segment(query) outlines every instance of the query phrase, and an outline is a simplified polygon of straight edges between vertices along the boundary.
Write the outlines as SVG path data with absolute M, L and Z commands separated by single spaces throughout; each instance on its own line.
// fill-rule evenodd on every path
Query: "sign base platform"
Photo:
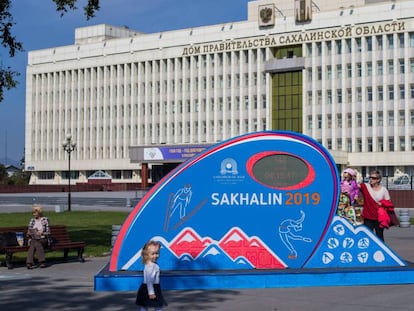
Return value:
M 393 285 L 414 284 L 414 264 L 403 267 L 359 268 L 313 269 L 256 270 L 184 271 L 169 271 L 161 273 L 161 285 L 164 290 L 204 290 L 227 289 L 268 288 L 320 287 L 329 286 L 355 286 L 378 285 Z M 95 291 L 136 291 L 142 281 L 142 271 L 124 271 L 110 272 L 107 264 L 94 276 Z

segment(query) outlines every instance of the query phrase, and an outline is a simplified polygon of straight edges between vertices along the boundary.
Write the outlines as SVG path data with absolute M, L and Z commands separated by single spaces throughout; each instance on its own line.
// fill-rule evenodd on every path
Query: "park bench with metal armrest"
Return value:
M 68 259 L 68 254 L 70 250 L 76 250 L 78 259 L 80 262 L 84 262 L 83 254 L 85 246 L 85 242 L 81 241 L 72 241 L 69 236 L 66 225 L 50 225 L 51 235 L 49 246 L 44 250 L 47 252 L 61 250 L 63 250 L 64 255 L 63 259 L 65 263 Z M 26 235 L 27 230 L 27 226 L 19 226 L 15 227 L 0 227 L 0 236 L 16 236 L 16 233 L 23 233 L 23 246 L 18 245 L 17 239 L 12 239 L 7 242 L 4 238 L 0 240 L 0 253 L 5 255 L 6 266 L 11 270 L 13 268 L 12 259 L 14 253 L 25 252 L 29 249 L 28 242 Z

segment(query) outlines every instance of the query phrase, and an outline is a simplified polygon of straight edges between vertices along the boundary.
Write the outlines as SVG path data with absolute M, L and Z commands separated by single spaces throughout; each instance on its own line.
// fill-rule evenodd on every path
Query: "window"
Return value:
M 338 89 L 336 90 L 337 94 L 337 103 L 340 104 L 342 103 L 342 90 L 340 89 Z
M 404 33 L 399 33 L 401 34 L 398 34 L 399 47 L 402 48 L 404 48 Z
M 404 59 L 399 59 L 399 72 L 400 74 L 404 74 L 405 72 L 405 64 Z
M 331 80 L 332 76 L 332 68 L 329 64 L 329 66 L 327 66 L 327 79 L 330 80 Z
M 331 114 L 328 114 L 327 117 L 327 128 L 330 129 L 332 128 L 332 118 Z
M 338 128 L 342 128 L 342 114 L 337 114 L 337 119 L 336 117 L 337 121 L 337 126 Z
M 406 147 L 405 149 L 405 138 L 403 137 L 399 137 L 399 147 L 400 151 L 405 151 Z
M 394 139 L 393 137 L 389 137 L 389 151 L 394 151 L 395 148 L 394 143 Z
M 381 101 L 383 100 L 383 87 L 381 86 L 377 88 L 377 92 L 379 94 L 377 94 L 378 96 L 378 100 Z
M 327 147 L 328 149 L 332 149 L 332 140 L 331 139 L 327 139 Z
M 342 76 L 342 65 L 337 65 L 336 68 L 336 72 L 337 72 L 336 76 L 339 80 Z M 413 61 L 413 73 L 414 71 L 414 59 Z
M 316 45 L 317 55 L 320 56 L 322 55 L 322 46 L 320 42 L 316 43 Z
M 409 33 L 410 47 L 414 47 L 414 32 L 411 32 Z
M 357 113 L 356 115 L 357 119 L 357 127 L 362 127 L 362 117 L 361 113 Z
M 342 52 L 342 44 L 341 40 L 337 40 L 336 42 L 336 46 L 337 54 L 341 54 Z
M 377 43 L 378 49 L 382 49 L 383 45 L 382 35 L 380 35 L 376 37 L 377 41 Z
M 372 138 L 367 138 L 367 150 L 368 152 L 372 152 L 373 151 L 373 147 Z
M 373 96 L 372 87 L 368 87 L 367 90 L 367 98 L 368 102 L 372 102 Z
M 368 127 L 372 127 L 373 125 L 372 112 L 367 112 L 367 125 Z
M 337 150 L 342 150 L 342 140 L 343 139 L 339 138 L 337 140 Z
M 307 55 L 310 56 L 312 56 L 312 45 L 313 44 L 310 43 L 306 44 L 307 51 Z
M 348 103 L 352 103 L 352 92 L 351 88 L 347 88 L 346 91 L 346 99 Z
M 347 127 L 350 128 L 352 127 L 352 113 L 347 113 Z
M 326 42 L 326 48 L 329 55 L 331 54 L 332 49 L 332 45 L 330 41 Z
M 331 105 L 332 103 L 332 92 L 333 91 L 329 90 L 327 92 L 327 104 Z
M 359 51 L 360 53 L 362 49 L 361 46 L 361 38 L 356 38 L 356 44 L 358 53 Z
M 394 65 L 393 60 L 389 60 L 388 63 L 388 73 L 390 74 L 394 74 Z
M 366 40 L 367 49 L 368 51 L 372 51 L 372 37 L 367 37 Z
M 383 142 L 383 138 L 381 137 L 379 137 L 378 140 L 378 152 L 383 152 L 384 150 Z
M 362 102 L 362 90 L 359 86 L 357 89 L 357 102 Z
M 394 100 L 394 86 L 388 86 L 388 99 L 390 100 Z
M 352 68 L 351 64 L 347 64 L 347 77 L 350 78 L 352 77 Z
M 405 112 L 404 110 L 400 110 L 399 113 L 399 126 L 405 126 Z
M 55 178 L 55 174 L 54 171 L 42 171 L 40 172 L 39 173 L 39 179 L 45 180 L 48 179 L 50 180 Z M 64 174 L 66 178 L 64 179 L 67 179 L 68 174 L 66 174 L 68 173 Z
M 394 41 L 393 34 L 389 34 L 388 36 L 387 34 L 387 39 L 388 47 L 389 49 L 393 49 L 394 47 Z
M 372 76 L 372 62 L 368 62 L 366 66 L 367 70 L 367 76 Z
M 319 65 L 319 67 L 317 67 L 317 78 L 318 80 L 322 80 L 322 69 Z
M 378 126 L 383 126 L 383 112 L 381 111 L 380 110 L 377 114 L 377 118 Z
M 346 51 L 347 53 L 351 53 L 352 51 L 352 46 L 351 39 L 347 39 L 345 40 L 346 46 Z
M 308 116 L 307 119 L 307 127 L 310 131 L 312 128 L 312 124 L 313 124 L 312 120 L 312 116 Z
M 394 112 L 392 111 L 388 111 L 388 125 L 390 126 L 394 126 Z
M 320 129 L 322 128 L 322 115 L 318 115 L 317 118 L 317 128 Z
M 405 99 L 405 89 L 404 85 L 399 85 L 399 98 L 401 99 Z
M 308 105 L 311 106 L 312 104 L 312 91 L 308 91 Z
M 362 140 L 361 138 L 357 138 L 356 142 L 357 144 L 357 151 L 360 152 L 362 151 Z
M 383 75 L 383 63 L 382 61 L 378 61 L 377 64 L 377 71 L 378 75 Z
M 362 67 L 361 63 L 357 63 L 357 76 L 360 77 L 362 76 Z

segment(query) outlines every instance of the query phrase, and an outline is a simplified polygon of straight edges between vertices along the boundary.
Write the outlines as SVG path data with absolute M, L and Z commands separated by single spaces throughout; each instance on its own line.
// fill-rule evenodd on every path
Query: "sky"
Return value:
M 96 13 L 96 17 L 87 21 L 83 13 L 83 7 L 87 0 L 78 0 L 78 10 L 68 12 L 62 18 L 56 11 L 55 3 L 51 0 L 12 0 L 11 12 L 15 24 L 12 29 L 13 34 L 23 45 L 25 51 L 17 54 L 14 58 L 10 58 L 6 50 L 0 47 L 0 61 L 4 67 L 10 66 L 21 74 L 18 78 L 19 84 L 16 88 L 5 92 L 4 99 L 0 104 L 0 163 L 18 165 L 24 154 L 25 128 L 25 99 L 27 52 L 35 50 L 44 49 L 73 44 L 75 28 L 105 23 L 117 26 L 127 26 L 133 30 L 149 33 L 225 23 L 235 21 L 247 20 L 247 4 L 249 0 L 107 0 L 100 0 L 100 10 Z

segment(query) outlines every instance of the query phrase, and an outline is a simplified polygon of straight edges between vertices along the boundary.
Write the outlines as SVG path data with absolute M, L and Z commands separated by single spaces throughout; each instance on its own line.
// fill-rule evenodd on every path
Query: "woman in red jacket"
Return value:
M 363 209 L 362 215 L 364 219 L 364 224 L 372 230 L 380 239 L 384 241 L 384 233 L 383 235 L 384 228 L 380 226 L 378 219 L 378 208 L 383 204 L 379 201 L 385 200 L 390 202 L 390 196 L 388 191 L 385 187 L 381 185 L 381 181 L 382 177 L 380 171 L 371 171 L 369 175 L 369 183 L 364 183 L 360 184 L 360 188 L 363 195 L 364 200 Z

